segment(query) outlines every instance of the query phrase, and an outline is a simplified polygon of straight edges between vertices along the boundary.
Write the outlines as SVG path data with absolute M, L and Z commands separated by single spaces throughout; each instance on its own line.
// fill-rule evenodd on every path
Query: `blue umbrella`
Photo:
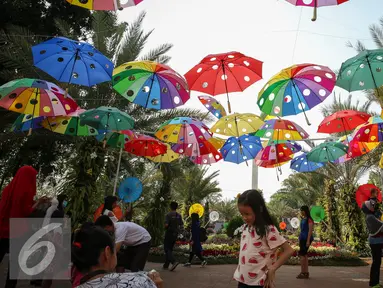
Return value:
M 107 81 L 111 81 L 112 74 L 114 67 L 113 63 L 90 44 L 83 42 L 76 41 L 62 37 L 56 37 L 34 46 L 32 48 L 34 65 L 61 82 L 69 83 L 87 86 L 92 86 Z
M 236 163 L 238 164 L 246 161 L 254 159 L 255 157 L 262 148 L 262 144 L 260 138 L 257 136 L 243 135 L 239 137 L 231 137 L 226 141 L 224 145 L 220 150 L 225 161 Z
M 131 203 L 137 200 L 140 196 L 143 190 L 143 186 L 141 181 L 138 178 L 134 177 L 128 177 L 121 183 L 119 187 L 118 192 L 120 199 L 124 201 L 126 203 Z
M 300 155 L 291 160 L 290 167 L 292 169 L 298 172 L 311 172 L 316 170 L 324 166 L 324 164 L 322 163 L 318 163 L 309 161 L 307 158 L 307 154 L 305 153 L 304 153 Z

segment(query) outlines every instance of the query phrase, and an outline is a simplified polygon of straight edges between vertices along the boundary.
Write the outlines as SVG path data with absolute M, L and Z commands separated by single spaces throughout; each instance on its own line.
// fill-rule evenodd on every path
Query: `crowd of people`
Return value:
M 71 251 L 72 262 L 70 271 L 72 287 L 117 287 L 146 288 L 163 287 L 163 280 L 157 271 L 144 272 L 151 245 L 151 236 L 145 228 L 133 222 L 119 220 L 114 213 L 118 199 L 113 196 L 107 196 L 100 214 L 94 222 L 85 222 L 73 233 Z M 248 190 L 238 196 L 238 209 L 245 223 L 243 227 L 240 244 L 239 261 L 233 277 L 238 283 L 238 288 L 261 287 L 271 288 L 275 286 L 275 273 L 289 258 L 295 251 L 278 231 L 273 222 L 261 193 L 256 190 Z M 65 196 L 59 195 L 54 199 L 43 197 L 35 201 L 37 172 L 32 166 L 24 166 L 19 169 L 13 179 L 2 192 L 0 203 L 0 262 L 10 250 L 11 235 L 10 230 L 10 218 L 27 218 L 36 213 L 36 207 L 43 205 L 47 208 L 44 215 L 34 215 L 44 218 L 43 225 L 65 218 L 64 209 L 67 203 Z M 364 202 L 362 209 L 366 216 L 373 261 L 371 268 L 370 287 L 379 287 L 380 269 L 383 239 L 383 223 L 380 219 L 382 215 L 378 206 L 377 191 L 372 189 L 370 199 Z M 185 230 L 182 216 L 177 211 L 179 205 L 175 202 L 170 203 L 170 212 L 165 216 L 164 257 L 163 269 L 173 271 L 178 267 L 179 263 L 175 258 L 173 252 L 178 236 Z M 300 279 L 309 279 L 307 252 L 314 238 L 314 222 L 310 215 L 309 207 L 303 206 L 301 210 L 301 222 L 299 240 L 301 263 L 301 273 L 296 277 Z M 190 255 L 185 267 L 191 267 L 195 255 L 200 259 L 202 267 L 207 265 L 202 249 L 201 227 L 199 214 L 191 214 L 190 238 Z M 32 284 L 48 288 L 52 286 L 52 275 L 46 272 L 41 282 L 35 280 Z M 9 268 L 5 288 L 16 287 L 17 279 L 10 279 Z M 50 237 L 52 241 L 59 243 L 62 231 L 54 230 Z

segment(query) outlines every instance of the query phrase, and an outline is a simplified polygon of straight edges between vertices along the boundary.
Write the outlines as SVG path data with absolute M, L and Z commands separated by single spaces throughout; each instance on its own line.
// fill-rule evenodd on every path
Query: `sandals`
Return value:
M 300 279 L 309 279 L 309 273 L 304 273 L 302 272 L 295 278 Z

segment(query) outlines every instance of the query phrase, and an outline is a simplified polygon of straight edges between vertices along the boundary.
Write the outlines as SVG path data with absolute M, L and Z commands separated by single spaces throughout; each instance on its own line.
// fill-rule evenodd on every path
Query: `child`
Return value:
M 238 197 L 238 209 L 245 223 L 241 239 L 239 260 L 239 264 L 234 274 L 234 278 L 238 282 L 238 288 L 265 287 L 274 287 L 275 275 L 276 270 L 285 263 L 294 251 L 284 238 L 280 235 L 272 220 L 270 215 L 266 207 L 265 202 L 261 194 L 258 190 L 247 190 Z M 278 248 L 282 248 L 283 252 L 279 254 L 278 260 L 276 254 Z
M 313 232 L 314 222 L 310 214 L 309 206 L 303 205 L 300 209 L 302 219 L 300 225 L 299 245 L 300 249 L 299 252 L 301 267 L 301 273 L 297 277 L 297 279 L 309 279 L 309 270 L 308 251 L 310 246 L 314 239 Z
M 191 229 L 191 243 L 190 241 L 191 250 L 188 263 L 187 263 L 183 266 L 188 267 L 190 267 L 195 254 L 201 261 L 201 266 L 203 267 L 207 265 L 207 263 L 202 255 L 202 247 L 200 239 L 200 227 L 199 216 L 196 212 L 191 215 L 192 222 Z

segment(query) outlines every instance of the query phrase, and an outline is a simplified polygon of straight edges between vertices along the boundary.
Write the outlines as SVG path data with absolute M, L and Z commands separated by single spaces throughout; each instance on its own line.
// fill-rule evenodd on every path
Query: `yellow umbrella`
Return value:
M 194 213 L 198 214 L 200 218 L 203 216 L 204 212 L 204 208 L 201 204 L 197 203 L 196 203 L 192 205 L 189 210 L 189 216 L 190 216 Z
M 167 151 L 165 154 L 152 157 L 147 156 L 146 158 L 147 158 L 154 162 L 159 163 L 169 163 L 179 158 L 180 156 L 180 155 L 172 150 L 170 145 L 166 143 L 164 143 L 167 147 Z
M 212 144 L 214 148 L 218 150 L 222 148 L 226 141 L 227 140 L 217 137 L 213 137 L 207 140 L 210 144 Z
M 256 132 L 264 123 L 260 117 L 254 114 L 250 113 L 236 113 L 220 118 L 211 129 L 212 132 L 215 133 L 227 136 L 231 136 L 238 137 L 247 134 Z

